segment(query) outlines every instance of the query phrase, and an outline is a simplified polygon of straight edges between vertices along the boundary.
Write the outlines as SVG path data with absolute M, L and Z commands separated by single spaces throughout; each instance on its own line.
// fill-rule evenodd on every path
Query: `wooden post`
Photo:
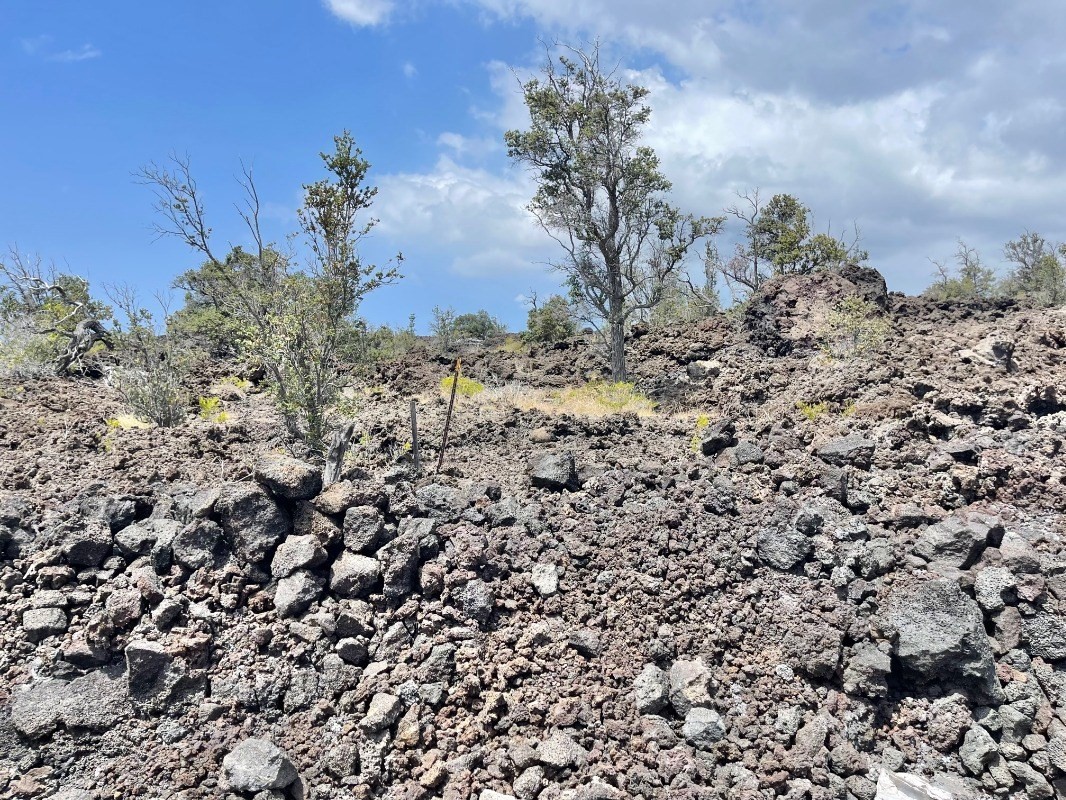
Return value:
M 333 432 L 327 452 L 326 461 L 323 472 L 323 487 L 327 487 L 339 481 L 344 469 L 344 460 L 349 444 L 354 433 L 355 423 L 349 422 Z
M 413 397 L 410 401 L 410 414 L 411 434 L 412 450 L 415 472 L 417 476 L 421 471 L 419 444 L 417 422 L 417 402 Z
M 449 432 L 459 379 L 461 372 L 461 357 L 456 360 L 454 372 L 453 384 L 450 397 L 442 440 L 436 471 L 439 473 L 442 466 L 448 441 Z

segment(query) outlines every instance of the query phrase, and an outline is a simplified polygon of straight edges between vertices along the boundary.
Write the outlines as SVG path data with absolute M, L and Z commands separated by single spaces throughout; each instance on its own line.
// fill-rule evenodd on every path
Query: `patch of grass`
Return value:
M 142 429 L 151 427 L 151 423 L 142 420 L 132 415 L 125 414 L 106 419 L 105 422 L 109 430 L 119 430 Z
M 251 381 L 235 376 L 227 376 L 220 380 L 219 383 L 232 386 L 237 389 L 246 392 L 251 389 L 253 385 Z
M 841 411 L 841 415 L 846 418 L 852 417 L 857 413 L 858 407 L 854 399 L 849 399 L 844 405 Z
M 796 406 L 802 415 L 809 421 L 814 422 L 828 411 L 828 404 L 824 401 L 816 403 L 806 403 L 802 401 L 797 401 Z
M 472 397 L 479 394 L 485 390 L 485 386 L 479 382 L 470 378 L 460 375 L 458 379 L 457 393 L 465 397 Z M 440 388 L 446 395 L 450 395 L 455 380 L 455 376 L 448 376 L 441 381 Z
M 516 336 L 508 336 L 497 349 L 501 351 L 516 354 L 523 353 L 526 349 L 526 345 L 520 337 Z
M 709 427 L 710 419 L 708 415 L 702 413 L 697 416 L 695 423 L 695 429 L 690 441 L 690 451 L 695 454 L 701 453 L 702 436 L 703 432 Z
M 651 399 L 637 391 L 633 383 L 625 382 L 612 383 L 604 381 L 592 381 L 583 386 L 564 390 L 556 394 L 557 401 L 561 409 L 573 413 L 595 415 L 626 413 L 635 413 L 639 415 L 647 415 L 653 413 L 656 405 Z
M 229 414 L 224 409 L 220 398 L 214 396 L 204 397 L 202 396 L 198 398 L 199 413 L 200 418 L 211 423 L 223 424 L 229 421 Z

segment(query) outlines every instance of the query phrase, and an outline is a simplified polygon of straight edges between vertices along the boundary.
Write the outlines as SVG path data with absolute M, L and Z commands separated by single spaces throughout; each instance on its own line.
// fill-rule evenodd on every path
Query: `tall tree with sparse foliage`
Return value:
M 650 92 L 644 87 L 625 83 L 614 71 L 603 69 L 597 45 L 588 52 L 570 48 L 555 58 L 550 51 L 541 75 L 523 84 L 522 93 L 530 118 L 529 129 L 507 131 L 505 139 L 511 159 L 532 169 L 539 187 L 529 207 L 543 227 L 562 247 L 565 255 L 553 265 L 564 274 L 573 294 L 594 322 L 606 324 L 612 379 L 620 382 L 628 377 L 624 347 L 626 323 L 630 316 L 659 304 L 668 278 L 679 270 L 692 244 L 717 231 L 724 220 L 683 214 L 665 199 L 671 185 L 661 171 L 658 157 L 650 147 L 640 145 L 651 111 L 644 101 Z

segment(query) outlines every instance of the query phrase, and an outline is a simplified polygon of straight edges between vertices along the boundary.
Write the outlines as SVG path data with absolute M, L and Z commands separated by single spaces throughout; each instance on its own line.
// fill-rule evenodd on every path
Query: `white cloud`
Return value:
M 394 0 L 323 0 L 326 7 L 336 16 L 354 25 L 361 26 L 374 26 L 386 22 L 394 8 Z
M 48 60 L 63 62 L 77 62 L 94 59 L 99 57 L 103 54 L 99 49 L 90 44 L 86 44 L 76 49 L 64 50 L 48 56 Z
M 402 65 L 403 76 L 409 80 L 410 80 L 417 76 L 418 72 L 417 67 L 412 62 L 408 61 Z
M 48 61 L 69 63 L 78 62 L 99 58 L 102 54 L 101 50 L 88 42 L 77 48 L 56 51 L 52 49 L 53 37 L 49 35 L 40 35 L 40 36 L 22 39 L 21 44 L 24 53 L 30 56 L 38 57 Z
M 540 229 L 526 208 L 534 190 L 524 174 L 516 172 L 497 174 L 485 169 L 464 166 L 443 154 L 430 172 L 386 175 L 380 179 L 376 210 L 381 219 L 379 232 L 389 237 L 429 251 L 448 260 L 453 271 L 464 276 L 488 276 L 543 269 L 543 263 L 553 252 L 552 243 Z

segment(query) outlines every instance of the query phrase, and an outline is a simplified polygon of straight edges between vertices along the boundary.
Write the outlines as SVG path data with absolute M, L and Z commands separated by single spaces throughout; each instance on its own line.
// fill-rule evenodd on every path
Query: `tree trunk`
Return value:
M 625 354 L 625 346 L 624 323 L 620 315 L 612 315 L 610 327 L 611 370 L 613 382 L 623 382 L 627 380 L 627 372 Z

